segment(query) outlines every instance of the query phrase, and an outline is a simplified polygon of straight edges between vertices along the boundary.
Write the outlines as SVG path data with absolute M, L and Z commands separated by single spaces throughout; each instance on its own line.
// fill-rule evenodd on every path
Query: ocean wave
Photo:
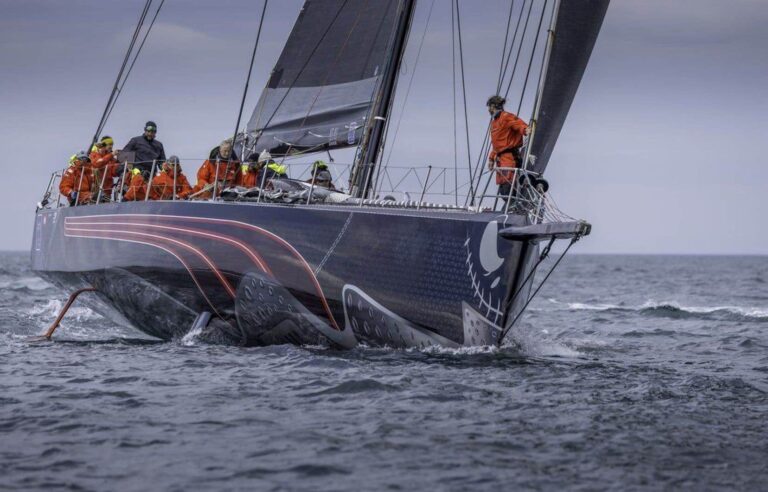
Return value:
M 555 304 L 566 310 L 575 311 L 615 312 L 636 313 L 642 315 L 668 317 L 682 319 L 689 318 L 737 321 L 768 321 L 768 308 L 733 306 L 686 306 L 674 301 L 649 301 L 639 306 L 627 306 L 611 304 L 570 303 L 549 299 L 550 303 Z
M 53 288 L 52 285 L 41 278 L 36 276 L 22 277 L 16 277 L 0 276 L 0 289 L 5 290 L 21 290 L 40 291 Z

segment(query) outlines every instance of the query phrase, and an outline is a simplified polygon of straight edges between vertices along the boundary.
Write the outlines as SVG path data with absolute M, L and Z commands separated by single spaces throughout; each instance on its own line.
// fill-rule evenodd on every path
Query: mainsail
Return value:
M 541 105 L 531 152 L 536 158 L 533 170 L 540 173 L 544 172 L 569 110 L 585 70 L 604 18 L 610 0 L 561 0 L 555 28 L 555 36 L 548 63 L 546 80 L 541 98 Z
M 258 151 L 265 149 L 278 154 L 294 151 L 318 150 L 358 145 L 362 137 L 372 103 L 385 68 L 391 56 L 391 45 L 396 27 L 396 16 L 399 2 L 388 0 L 307 0 L 247 126 L 248 133 L 257 139 L 254 148 Z

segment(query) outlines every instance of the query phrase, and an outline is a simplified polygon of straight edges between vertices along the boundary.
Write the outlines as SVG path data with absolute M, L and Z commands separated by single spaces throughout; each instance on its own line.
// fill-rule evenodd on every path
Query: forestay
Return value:
M 536 134 L 531 152 L 536 158 L 532 171 L 543 173 L 546 167 L 585 70 L 598 35 L 610 0 L 586 0 L 580 1 L 564 0 L 560 2 L 555 31 L 555 36 L 547 69 L 547 77 L 541 97 L 541 107 L 537 123 Z
M 370 108 L 391 53 L 390 46 L 396 26 L 396 16 L 399 2 L 387 0 L 307 0 L 303 8 L 248 124 L 248 134 L 257 139 L 254 149 L 258 151 L 266 149 L 275 154 L 297 151 L 356 146 L 361 140 Z

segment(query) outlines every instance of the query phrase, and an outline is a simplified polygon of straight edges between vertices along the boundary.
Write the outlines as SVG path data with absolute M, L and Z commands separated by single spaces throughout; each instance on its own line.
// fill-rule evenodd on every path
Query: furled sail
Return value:
M 388 0 L 306 0 L 302 10 L 248 124 L 248 132 L 257 139 L 254 149 L 258 151 L 265 149 L 277 154 L 302 150 L 317 150 L 354 146 L 361 140 L 369 111 L 383 72 L 391 54 L 390 46 L 396 26 L 396 15 L 399 2 Z
M 531 151 L 536 158 L 533 170 L 540 173 L 544 172 L 581 80 L 600 30 L 610 0 L 561 0 L 555 28 L 555 36 L 549 60 L 535 137 Z

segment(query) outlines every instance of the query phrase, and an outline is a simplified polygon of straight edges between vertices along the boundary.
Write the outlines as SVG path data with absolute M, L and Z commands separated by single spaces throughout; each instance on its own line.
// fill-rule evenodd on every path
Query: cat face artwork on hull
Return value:
M 349 173 L 349 193 L 279 176 L 266 179 L 250 190 L 215 182 L 210 199 L 122 201 L 120 180 L 105 203 L 63 206 L 61 196 L 52 199 L 60 173 L 54 173 L 36 213 L 31 263 L 38 274 L 66 290 L 94 289 L 80 300 L 110 319 L 166 341 L 192 335 L 205 342 L 246 346 L 279 344 L 322 345 L 348 349 L 361 345 L 403 348 L 433 346 L 456 347 L 500 344 L 537 291 L 534 275 L 556 239 L 575 241 L 591 232 L 589 224 L 563 215 L 550 198 L 542 174 L 592 50 L 608 1 L 596 1 L 581 9 L 566 0 L 543 6 L 540 15 L 550 19 L 550 31 L 539 28 L 541 67 L 525 154 L 527 165 L 514 170 L 515 183 L 507 195 L 479 193 L 495 174 L 479 166 L 470 179 L 465 205 L 424 202 L 432 168 L 427 169 L 420 200 L 375 199 L 384 176 L 377 172 L 394 94 L 416 7 L 415 0 L 358 2 L 307 0 L 245 130 L 235 135 L 235 151 L 242 157 L 265 152 L 286 158 L 343 147 L 357 147 L 357 158 Z M 505 58 L 517 47 L 505 44 Z

